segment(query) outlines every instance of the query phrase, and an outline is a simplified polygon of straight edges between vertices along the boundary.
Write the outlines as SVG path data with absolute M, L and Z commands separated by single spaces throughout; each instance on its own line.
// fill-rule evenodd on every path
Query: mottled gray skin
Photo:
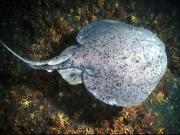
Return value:
M 156 86 L 162 77 L 167 67 L 167 58 L 164 45 L 160 39 L 154 34 L 150 31 L 146 29 L 138 27 L 115 21 L 105 20 L 100 20 L 102 21 L 97 21 L 87 26 L 81 30 L 78 34 L 76 38 L 80 46 L 72 46 L 68 48 L 59 56 L 53 59 L 46 61 L 44 61 L 39 64 L 31 64 L 31 67 L 39 69 L 48 70 L 57 70 L 62 76 L 65 80 L 71 84 L 77 84 L 83 82 L 88 91 L 94 95 L 98 99 L 110 105 L 123 106 L 123 107 L 133 105 L 140 103 L 146 99 Z
M 167 67 L 167 59 L 164 45 L 157 36 L 148 30 L 141 28 L 136 27 L 126 24 L 117 22 L 107 21 L 100 21 L 92 24 L 81 30 L 77 36 L 77 41 L 85 45 L 79 49 L 84 51 L 78 51 L 77 56 L 83 66 L 88 67 L 92 67 L 98 75 L 99 77 L 90 76 L 86 71 L 83 75 L 83 81 L 86 87 L 95 97 L 108 104 L 114 104 L 118 106 L 127 106 L 139 103 L 146 99 L 147 97 L 152 91 L 156 86 L 163 75 Z

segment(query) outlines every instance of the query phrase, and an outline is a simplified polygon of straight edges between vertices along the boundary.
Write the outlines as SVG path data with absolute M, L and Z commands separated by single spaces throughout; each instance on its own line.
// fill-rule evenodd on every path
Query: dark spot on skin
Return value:
M 122 61 L 123 60 L 127 59 L 127 57 L 122 57 Z
M 117 82 L 119 83 L 115 83 L 117 84 L 115 85 L 120 87 L 121 85 L 121 83 Z

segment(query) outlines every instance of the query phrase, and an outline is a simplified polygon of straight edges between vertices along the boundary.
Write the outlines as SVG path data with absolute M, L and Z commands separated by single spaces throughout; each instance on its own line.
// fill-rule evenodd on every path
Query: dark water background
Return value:
M 138 106 L 126 108 L 121 108 L 106 105 L 98 101 L 87 91 L 83 85 L 71 86 L 62 79 L 60 75 L 54 72 L 50 73 L 43 71 L 39 71 L 31 69 L 25 65 L 2 47 L 0 47 L 0 132 L 5 133 L 99 133 L 180 133 L 180 53 L 180 6 L 178 1 L 157 0 L 103 0 L 36 0 L 0 0 L 0 39 L 6 43 L 11 48 L 17 52 L 22 56 L 34 60 L 42 60 L 50 58 L 59 54 L 67 47 L 76 43 L 75 37 L 79 30 L 84 26 L 96 20 L 103 19 L 108 19 L 117 20 L 137 26 L 142 26 L 156 33 L 161 40 L 165 43 L 168 57 L 168 68 L 166 73 L 157 88 L 143 104 Z

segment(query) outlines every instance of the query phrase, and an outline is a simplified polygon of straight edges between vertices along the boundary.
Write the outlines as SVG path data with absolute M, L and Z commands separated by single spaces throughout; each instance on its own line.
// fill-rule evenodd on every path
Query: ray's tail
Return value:
M 71 55 L 67 55 L 59 57 L 55 57 L 49 60 L 46 60 L 37 62 L 33 61 L 23 58 L 11 49 L 4 43 L 0 40 L 0 44 L 4 46 L 4 47 L 18 58 L 27 64 L 31 67 L 37 69 L 47 70 L 46 68 L 48 65 L 48 69 L 50 69 L 52 67 L 54 71 L 56 69 L 55 65 L 62 63 L 71 57 Z

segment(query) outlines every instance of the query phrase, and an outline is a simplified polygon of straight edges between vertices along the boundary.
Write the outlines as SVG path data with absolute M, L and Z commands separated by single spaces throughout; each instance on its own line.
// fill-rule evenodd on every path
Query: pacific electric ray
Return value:
M 167 58 L 164 45 L 162 41 L 154 34 L 150 31 L 146 29 L 126 24 L 121 22 L 108 20 L 100 20 L 88 25 L 81 30 L 76 37 L 76 41 L 80 44 L 71 46 L 66 49 L 58 56 L 49 60 L 42 61 L 38 62 L 31 61 L 23 58 L 14 52 L 9 48 L 2 42 L 1 43 L 5 47 L 11 52 L 23 61 L 33 68 L 38 69 L 50 71 L 57 70 L 62 76 L 68 83 L 73 85 L 83 83 L 89 92 L 93 94 L 96 98 L 110 105 L 123 106 L 123 107 L 140 103 L 145 100 L 152 91 L 156 86 L 164 74 L 167 67 Z

